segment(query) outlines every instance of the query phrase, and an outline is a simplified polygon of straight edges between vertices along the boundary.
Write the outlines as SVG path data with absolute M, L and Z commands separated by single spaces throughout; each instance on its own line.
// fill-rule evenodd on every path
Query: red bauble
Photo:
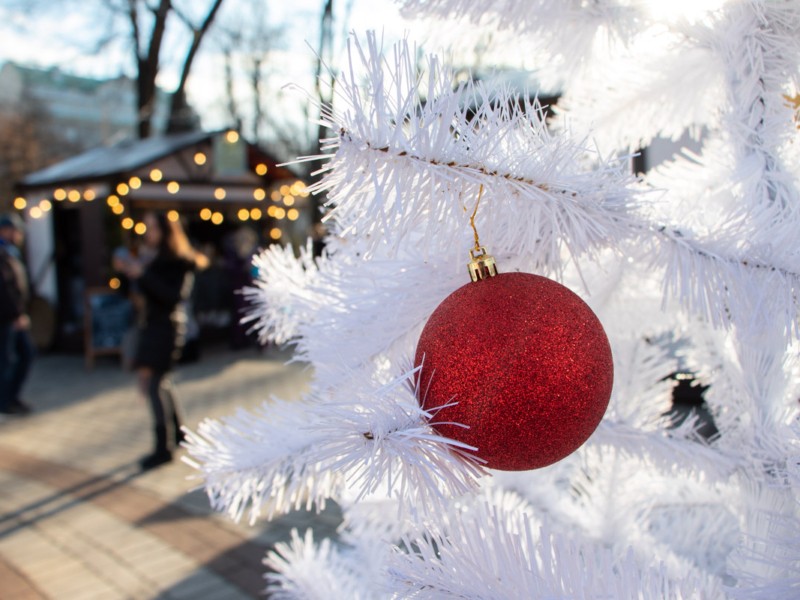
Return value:
M 613 384 L 613 364 L 609 342 L 598 319 L 582 299 L 562 285 L 541 276 L 522 273 L 506 273 L 464 285 L 445 299 L 434 311 L 423 330 L 416 350 L 415 365 L 423 365 L 416 382 L 422 408 L 434 412 L 432 426 L 443 436 L 477 447 L 477 454 L 490 469 L 525 470 L 547 466 L 569 455 L 585 442 L 599 424 L 607 407 Z M 435 408 L 452 403 L 458 403 L 439 410 Z

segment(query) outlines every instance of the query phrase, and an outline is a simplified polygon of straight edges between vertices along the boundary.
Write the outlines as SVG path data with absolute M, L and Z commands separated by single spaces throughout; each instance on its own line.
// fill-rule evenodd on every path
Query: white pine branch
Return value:
M 797 496 L 789 494 L 785 490 L 764 488 L 755 481 L 750 481 L 749 486 L 753 491 L 744 518 L 744 534 L 739 546 L 729 558 L 730 571 L 736 582 L 728 591 L 729 597 L 742 600 L 771 600 L 777 598 L 796 598 L 800 592 L 800 506 Z
M 475 83 L 453 89 L 452 77 L 432 60 L 427 80 L 417 77 L 407 44 L 395 48 L 394 62 L 385 64 L 373 35 L 365 49 L 355 42 L 355 50 L 368 76 L 364 85 L 354 63 L 338 89 L 344 104 L 331 124 L 341 134 L 334 144 L 338 149 L 318 190 L 328 190 L 337 232 L 345 237 L 358 232 L 364 255 L 382 254 L 391 260 L 412 247 L 426 260 L 430 255 L 452 258 L 454 249 L 464 248 L 469 215 L 482 185 L 485 191 L 476 221 L 483 240 L 491 240 L 494 252 L 517 257 L 533 271 L 559 272 L 567 261 L 609 246 L 635 259 L 666 266 L 665 295 L 679 297 L 687 308 L 718 326 L 738 325 L 757 329 L 760 303 L 769 303 L 769 314 L 784 318 L 787 339 L 796 332 L 798 271 L 795 260 L 783 265 L 772 256 L 752 257 L 736 246 L 737 242 L 723 231 L 721 239 L 701 240 L 688 229 L 649 220 L 640 206 L 634 215 L 631 183 L 618 164 L 587 162 L 587 149 L 564 136 L 548 133 L 534 104 L 516 108 L 518 100 L 502 92 L 494 96 Z M 641 254 L 641 242 L 650 244 L 650 256 Z M 637 248 L 624 247 L 625 240 L 636 240 Z M 770 289 L 770 294 L 758 297 L 757 289 Z
M 630 376 L 620 382 L 610 414 L 584 448 L 550 472 L 514 475 L 513 485 L 521 489 L 578 465 L 541 506 L 576 524 L 571 535 L 540 529 L 523 509 L 502 504 L 475 509 L 463 498 L 439 525 L 425 519 L 429 532 L 405 537 L 405 552 L 395 553 L 388 583 L 396 595 L 475 598 L 526 597 L 719 597 L 725 559 L 741 531 L 745 540 L 730 569 L 741 597 L 784 596 L 797 589 L 797 451 L 790 443 L 798 376 L 778 360 L 798 333 L 800 270 L 796 241 L 798 209 L 794 123 L 781 95 L 797 84 L 799 2 L 730 1 L 708 24 L 669 33 L 686 35 L 690 52 L 663 64 L 666 71 L 617 97 L 638 105 L 677 77 L 682 61 L 699 58 L 691 79 L 705 85 L 676 95 L 661 115 L 656 108 L 608 124 L 611 139 L 627 143 L 701 123 L 726 129 L 704 161 L 723 165 L 681 192 L 681 205 L 660 215 L 634 188 L 622 161 L 608 160 L 583 140 L 547 131 L 537 105 L 475 83 L 456 87 L 454 77 L 432 60 L 421 76 L 415 54 L 402 45 L 384 62 L 373 36 L 364 48 L 355 42 L 352 63 L 340 82 L 336 110 L 325 117 L 336 134 L 326 148 L 334 153 L 318 191 L 330 191 L 333 252 L 319 262 L 271 249 L 261 261 L 263 279 L 250 294 L 259 305 L 253 321 L 267 338 L 297 341 L 302 356 L 314 363 L 318 376 L 313 403 L 266 406 L 256 420 L 244 414 L 222 423 L 205 423 L 189 440 L 193 460 L 206 476 L 214 503 L 239 517 L 249 505 L 274 511 L 344 495 L 355 501 L 389 496 L 388 509 L 447 506 L 448 500 L 475 489 L 483 470 L 461 453 L 469 450 L 436 436 L 407 386 L 414 374 L 393 379 L 427 315 L 460 281 L 452 265 L 470 244 L 469 217 L 482 185 L 484 191 L 476 221 L 483 241 L 512 267 L 564 274 L 564 264 L 616 253 L 640 269 L 653 268 L 648 282 L 663 274 L 665 301 L 672 298 L 716 327 L 730 327 L 740 347 L 699 370 L 712 387 L 707 396 L 720 430 L 720 440 L 709 446 L 692 441 L 693 422 L 666 434 L 657 415 L 667 402 L 668 385 L 659 382 L 670 362 L 638 348 L 621 357 Z M 545 38 L 576 39 L 576 66 L 608 31 L 620 34 L 639 17 L 637 3 L 591 3 L 538 1 L 539 15 L 521 2 L 485 4 L 455 0 L 405 3 L 411 9 L 471 12 L 489 7 L 505 26 L 522 32 L 550 26 Z M 329 590 L 291 585 L 314 578 L 314 563 L 325 571 L 318 579 L 344 597 L 357 597 L 358 560 L 298 538 L 272 557 L 282 591 L 311 597 Z M 715 113 L 708 93 L 719 84 L 719 69 L 729 89 L 727 104 Z M 702 101 L 691 114 L 677 115 L 681 103 L 694 96 Z M 574 16 L 577 26 L 569 36 L 552 24 Z M 694 218 L 711 198 L 711 221 Z M 642 556 L 664 561 L 663 567 L 645 568 Z M 347 340 L 349 357 L 341 357 L 342 340 Z M 295 560 L 304 566 L 290 576 Z M 633 540 L 633 552 L 620 554 Z
M 602 446 L 616 449 L 630 457 L 647 457 L 655 467 L 666 470 L 680 469 L 686 472 L 703 472 L 711 480 L 719 480 L 728 476 L 740 464 L 735 453 L 720 450 L 708 445 L 696 432 L 700 425 L 695 418 L 687 418 L 677 430 L 643 431 L 609 419 L 604 419 L 586 443 L 590 446 Z
M 672 408 L 672 390 L 675 382 L 668 379 L 677 369 L 677 360 L 664 345 L 642 339 L 638 337 L 626 339 L 616 337 L 613 354 L 615 375 L 613 392 L 605 417 L 626 424 L 633 428 L 645 431 L 664 430 L 665 414 Z
M 783 96 L 797 80 L 797 66 L 800 61 L 800 42 L 797 33 L 800 28 L 800 5 L 796 2 L 766 2 L 759 0 L 729 3 L 724 19 L 717 29 L 719 33 L 716 46 L 727 68 L 729 113 L 726 127 L 740 161 L 752 164 L 757 172 L 750 186 L 743 189 L 739 209 L 743 212 L 766 205 L 772 208 L 773 219 L 780 220 L 789 216 L 797 223 L 800 210 L 800 198 L 795 179 L 785 172 L 780 150 L 789 140 L 797 138 L 791 110 Z
M 744 338 L 741 342 L 733 344 L 721 364 L 723 368 L 706 394 L 707 400 L 720 434 L 716 445 L 727 453 L 738 453 L 743 470 L 755 478 L 759 477 L 771 486 L 783 486 L 789 479 L 791 456 L 797 451 L 794 445 L 795 427 L 800 411 L 797 401 L 799 384 L 794 367 L 797 345 L 791 346 L 785 354 L 782 345 L 770 352 L 762 340 Z
M 734 324 L 748 331 L 755 331 L 776 320 L 781 324 L 785 344 L 800 333 L 798 318 L 800 306 L 800 269 L 762 261 L 740 251 L 736 251 L 715 239 L 697 240 L 688 231 L 664 226 L 648 225 L 648 233 L 654 243 L 652 250 L 652 264 L 665 266 L 664 297 L 675 297 L 690 311 L 700 316 L 717 327 L 727 327 Z
M 318 304 L 318 299 L 310 295 L 312 283 L 319 277 L 319 270 L 313 258 L 309 241 L 308 245 L 300 250 L 299 258 L 295 256 L 291 246 L 272 245 L 262 252 L 253 256 L 253 264 L 257 269 L 258 274 L 252 286 L 244 288 L 242 292 L 248 303 L 248 314 L 242 319 L 242 323 L 252 323 L 251 328 L 257 332 L 262 342 L 270 341 L 281 345 L 297 337 L 300 325 L 314 323 L 314 312 Z
M 379 389 L 370 400 L 359 405 L 327 403 L 321 410 L 320 421 L 314 428 L 324 436 L 314 452 L 332 471 L 346 474 L 349 485 L 357 491 L 357 500 L 373 494 L 397 498 L 402 507 L 415 511 L 438 506 L 450 499 L 475 490 L 479 478 L 485 474 L 473 452 L 474 448 L 436 434 L 430 427 L 437 422 L 435 414 L 420 409 L 413 382 L 419 368 L 412 370 Z
M 737 464 L 731 460 L 726 474 L 721 467 L 706 468 L 708 461 L 703 456 L 693 463 L 689 458 L 693 446 L 685 444 L 682 450 L 674 446 L 675 459 L 672 463 L 656 453 L 643 450 L 630 453 L 610 439 L 604 445 L 589 443 L 571 457 L 551 467 L 522 474 L 497 474 L 489 483 L 516 491 L 528 501 L 534 514 L 546 514 L 552 527 L 573 537 L 583 537 L 612 550 L 620 558 L 631 548 L 643 565 L 657 556 L 672 574 L 695 570 L 716 577 L 725 575 L 725 559 L 738 542 L 740 505 L 733 501 L 738 489 L 728 482 Z
M 368 36 L 366 51 L 355 41 L 355 53 L 368 73 L 365 87 L 354 64 L 340 81 L 337 110 L 329 126 L 340 134 L 330 147 L 338 150 L 326 168 L 328 172 L 315 191 L 328 190 L 332 213 L 343 236 L 356 231 L 374 248 L 382 244 L 395 249 L 414 231 L 428 252 L 448 251 L 460 240 L 483 185 L 482 207 L 476 221 L 483 237 L 494 241 L 494 251 L 533 256 L 533 262 L 551 270 L 561 264 L 562 248 L 575 257 L 628 234 L 633 192 L 625 161 L 603 159 L 583 141 L 548 132 L 538 103 L 524 101 L 507 91 L 487 90 L 479 82 L 456 86 L 452 75 L 431 58 L 427 79 L 417 76 L 414 56 L 406 44 L 396 49 L 391 63 L 384 61 L 374 36 Z
M 426 264 L 421 254 L 412 250 L 404 251 L 393 259 L 374 257 L 370 260 L 363 260 L 364 245 L 355 242 L 335 248 L 333 257 L 324 256 L 311 265 L 306 265 L 303 257 L 295 259 L 289 251 L 268 249 L 256 261 L 260 271 L 257 281 L 247 292 L 253 306 L 251 319 L 262 337 L 280 343 L 289 339 L 296 344 L 296 355 L 323 370 L 328 384 L 334 384 L 334 376 L 347 376 L 346 368 L 358 369 L 396 344 L 402 344 L 400 354 L 413 354 L 414 346 L 406 346 L 410 335 L 421 329 L 424 321 L 442 299 L 466 281 L 465 252 L 458 269 L 438 262 Z M 387 306 L 403 306 L 389 319 L 385 318 Z M 343 355 L 340 345 L 343 339 L 348 340 L 348 352 Z
M 364 568 L 364 564 L 350 558 L 327 538 L 315 545 L 312 530 L 308 529 L 302 539 L 296 530 L 291 531 L 291 541 L 278 543 L 274 550 L 270 551 L 264 564 L 273 571 L 267 574 L 267 594 L 276 600 L 328 600 L 335 598 L 358 600 L 378 599 L 384 597 L 369 581 L 377 575 Z
M 710 598 L 721 597 L 714 585 L 704 582 L 703 596 L 698 591 L 700 581 L 689 572 L 673 579 L 663 567 L 639 566 L 631 551 L 620 559 L 608 548 L 551 531 L 546 524 L 538 529 L 524 506 L 512 507 L 485 502 L 453 512 L 447 522 L 423 535 L 406 538 L 404 545 L 405 551 L 395 551 L 389 573 L 401 595 L 422 598 L 467 598 L 474 599 L 537 598 L 636 598 Z
M 504 0 L 489 3 L 473 0 L 398 0 L 405 15 L 414 18 L 429 18 L 473 24 L 480 31 L 497 31 L 501 34 L 493 37 L 492 44 L 519 51 L 521 45 L 527 55 L 532 55 L 539 59 L 532 65 L 553 85 L 566 81 L 572 81 L 579 75 L 589 71 L 597 54 L 609 53 L 616 46 L 626 44 L 645 23 L 647 16 L 640 2 L 617 0 Z M 442 28 L 440 23 L 439 30 L 446 29 L 441 34 L 447 39 L 448 28 Z M 570 29 L 569 35 L 562 34 L 567 23 Z M 472 33 L 459 31 L 463 36 Z
M 622 56 L 594 65 L 574 81 L 557 105 L 557 112 L 573 126 L 589 129 L 600 147 L 606 151 L 615 149 L 630 152 L 648 145 L 657 137 L 676 141 L 688 130 L 696 136 L 706 127 L 712 127 L 719 122 L 719 97 L 724 94 L 724 79 L 719 57 L 705 45 L 690 46 L 684 37 L 663 31 L 650 31 L 641 36 Z
M 322 508 L 327 498 L 335 497 L 344 486 L 341 474 L 333 473 L 314 461 L 312 450 L 321 437 L 309 425 L 308 413 L 314 408 L 312 404 L 303 402 L 271 402 L 263 405 L 253 413 L 239 409 L 235 414 L 219 420 L 206 419 L 199 424 L 196 432 L 188 431 L 186 446 L 189 456 L 183 460 L 199 471 L 212 507 L 227 514 L 237 522 L 249 511 L 251 524 L 265 511 L 268 517 L 305 506 L 310 509 L 314 504 Z
M 476 489 L 478 480 L 484 473 L 477 459 L 469 453 L 473 448 L 434 434 L 430 424 L 436 416 L 421 410 L 411 386 L 415 369 L 371 393 L 369 381 L 355 381 L 350 389 L 316 394 L 313 402 L 266 402 L 255 414 L 241 411 L 221 421 L 207 420 L 201 422 L 196 433 L 188 432 L 188 463 L 201 471 L 212 506 L 239 520 L 248 509 L 253 522 L 265 509 L 268 517 L 302 507 L 323 507 L 326 499 L 340 497 L 348 486 L 359 499 L 372 493 L 397 498 L 405 510 L 432 509 L 453 496 L 458 496 Z M 345 400 L 352 390 L 353 398 Z

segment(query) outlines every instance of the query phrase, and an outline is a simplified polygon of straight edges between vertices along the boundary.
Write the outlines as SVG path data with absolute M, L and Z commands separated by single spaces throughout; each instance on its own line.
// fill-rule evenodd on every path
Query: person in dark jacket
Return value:
M 16 213 L 0 216 L 0 414 L 27 414 L 31 410 L 20 398 L 20 394 L 30 369 L 34 354 L 34 346 L 30 333 L 30 320 L 26 312 L 29 298 L 28 278 L 19 250 L 24 238 L 24 227 L 21 219 Z
M 172 450 L 182 439 L 180 414 L 168 376 L 179 356 L 185 340 L 187 319 L 186 304 L 194 283 L 194 270 L 207 267 L 207 259 L 192 248 L 179 222 L 170 220 L 162 213 L 147 213 L 143 220 L 146 226 L 143 245 L 154 255 L 148 264 L 133 262 L 124 267 L 127 276 L 134 280 L 144 301 L 138 322 L 138 338 L 133 363 L 137 372 L 140 390 L 149 403 L 153 419 L 155 446 L 153 453 L 143 458 L 140 463 L 143 470 L 148 470 L 172 460 Z

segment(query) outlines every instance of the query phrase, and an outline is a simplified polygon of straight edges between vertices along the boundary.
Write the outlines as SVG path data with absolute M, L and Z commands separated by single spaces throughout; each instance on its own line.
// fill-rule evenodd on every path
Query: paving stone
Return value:
M 2 582 L 2 597 L 7 597 L 10 599 L 21 599 L 39 600 L 45 598 L 29 578 L 25 576 L 14 568 L 10 563 L 0 558 L 0 582 Z
M 171 584 L 168 588 L 160 590 L 158 598 L 174 600 L 201 600 L 205 598 L 209 600 L 242 600 L 258 598 L 264 600 L 264 595 L 255 596 L 242 591 L 239 587 L 233 585 L 224 579 L 211 574 L 209 580 L 201 586 L 188 591 L 183 587 L 186 579 Z M 194 573 L 192 577 L 197 576 Z
M 40 599 L 137 598 L 215 599 L 264 598 L 263 558 L 268 544 L 280 538 L 280 528 L 265 536 L 266 523 L 252 528 L 230 522 L 225 516 L 211 512 L 205 494 L 199 490 L 195 471 L 178 460 L 146 474 L 138 473 L 138 458 L 150 450 L 151 437 L 148 408 L 137 396 L 132 374 L 122 372 L 112 361 L 100 361 L 94 371 L 86 373 L 80 356 L 41 356 L 36 362 L 25 394 L 37 410 L 30 417 L 0 421 L 0 598 Z M 236 353 L 210 353 L 204 360 L 181 370 L 175 378 L 188 425 L 193 428 L 202 418 L 223 416 L 239 408 L 257 407 L 272 393 L 288 399 L 300 397 L 309 378 L 302 365 L 284 365 L 289 354 L 244 352 Z

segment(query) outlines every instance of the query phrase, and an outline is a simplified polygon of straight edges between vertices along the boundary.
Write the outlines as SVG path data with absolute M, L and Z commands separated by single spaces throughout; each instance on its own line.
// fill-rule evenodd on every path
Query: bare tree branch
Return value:
M 332 73 L 328 71 L 328 78 L 323 86 L 322 76 L 325 66 L 329 68 L 332 63 L 333 49 L 333 16 L 334 0 L 325 0 L 320 25 L 320 34 L 315 73 L 315 88 L 321 111 L 323 106 L 331 104 L 333 97 L 335 79 Z M 327 128 L 320 119 L 314 144 L 316 150 L 315 154 L 319 154 L 320 141 L 327 136 Z M 321 219 L 321 212 L 318 205 L 312 208 L 312 218 L 316 224 Z M 314 203 L 318 204 L 317 196 L 314 196 Z M 308 165 L 314 170 L 316 165 Z
M 266 98 L 271 89 L 267 84 L 270 71 L 272 53 L 281 43 L 286 26 L 270 24 L 265 4 L 257 3 L 249 6 L 249 10 L 244 10 L 228 17 L 224 25 L 218 25 L 216 29 L 225 60 L 226 96 L 228 111 L 233 121 L 240 124 L 245 120 L 253 141 L 261 141 L 266 130 L 271 128 L 268 118 L 269 113 L 275 109 L 274 97 Z M 233 85 L 235 66 L 240 64 L 249 85 L 249 95 L 243 96 L 242 104 L 247 103 L 251 108 L 247 115 L 250 119 L 242 119 L 239 113 Z
M 131 35 L 137 59 L 138 60 L 141 55 L 141 36 L 138 21 L 138 6 L 136 0 L 128 0 L 128 14 L 131 26 Z
M 178 86 L 173 93 L 171 100 L 167 132 L 181 131 L 191 126 L 191 119 L 187 119 L 188 105 L 185 93 L 185 88 L 193 62 L 201 43 L 212 23 L 221 5 L 223 0 L 214 0 L 204 20 L 198 29 L 193 29 L 193 35 L 190 47 L 183 65 Z
M 166 23 L 171 7 L 171 0 L 159 0 L 158 6 L 153 11 L 154 21 L 150 38 L 145 55 L 144 49 L 141 45 L 141 33 L 138 22 L 138 11 L 136 7 L 136 0 L 128 0 L 133 7 L 130 13 L 132 31 L 133 35 L 139 36 L 136 42 L 138 130 L 139 138 L 148 138 L 152 130 L 152 116 L 155 108 L 156 90 L 156 78 L 158 74 L 160 52 L 166 28 Z
M 198 29 L 193 22 L 183 10 L 178 6 L 173 6 L 172 9 L 174 13 L 184 24 L 189 30 L 194 32 Z
M 256 140 L 260 138 L 260 125 L 263 119 L 263 113 L 261 100 L 262 94 L 262 65 L 263 59 L 261 55 L 256 54 L 253 57 L 251 73 L 251 83 L 253 91 L 253 110 L 254 110 L 252 131 L 253 137 Z
M 222 50 L 224 59 L 224 75 L 226 103 L 227 109 L 232 121 L 238 130 L 241 126 L 242 119 L 239 112 L 234 90 L 233 49 L 229 46 L 224 46 Z

